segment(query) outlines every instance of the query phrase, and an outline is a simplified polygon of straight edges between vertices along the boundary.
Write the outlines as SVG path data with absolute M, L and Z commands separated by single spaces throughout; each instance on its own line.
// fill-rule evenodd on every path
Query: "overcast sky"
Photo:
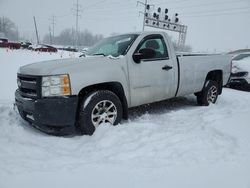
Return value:
M 177 12 L 182 23 L 188 26 L 188 30 L 186 43 L 191 45 L 195 51 L 205 51 L 214 52 L 215 50 L 220 51 L 232 50 L 240 48 L 250 48 L 250 0 L 148 0 L 149 3 L 164 8 L 168 8 L 171 16 Z M 52 23 L 52 16 L 56 16 L 55 23 L 55 35 L 58 35 L 63 28 L 75 28 L 74 4 L 76 4 L 76 0 L 68 1 L 70 0 L 0 0 L 0 16 L 8 17 L 17 24 L 20 34 L 30 38 L 35 36 L 35 32 L 33 22 L 33 16 L 36 16 L 39 33 L 41 38 L 49 31 L 49 27 Z M 139 11 L 143 11 L 143 6 L 136 6 L 136 0 L 79 0 L 81 8 L 79 23 L 80 30 L 87 29 L 94 33 L 108 36 L 112 33 L 122 33 L 142 30 L 142 14 L 139 18 Z M 178 35 L 168 32 L 172 36 L 177 39 Z M 149 27 L 145 30 L 152 30 Z

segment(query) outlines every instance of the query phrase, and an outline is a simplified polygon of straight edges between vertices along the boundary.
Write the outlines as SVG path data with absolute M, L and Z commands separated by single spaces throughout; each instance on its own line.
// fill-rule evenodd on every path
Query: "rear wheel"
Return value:
M 83 134 L 92 135 L 98 126 L 103 123 L 109 123 L 113 125 L 116 125 L 121 122 L 123 110 L 122 109 L 122 105 L 119 99 L 113 92 L 106 90 L 99 90 L 101 91 L 96 91 L 91 93 L 85 97 L 81 105 L 79 115 L 79 126 L 82 133 Z
M 218 83 L 217 82 L 212 80 L 207 80 L 205 84 L 201 92 L 200 92 L 196 94 L 197 98 L 197 102 L 198 104 L 203 106 L 207 106 L 211 103 L 215 103 L 216 102 L 218 97 L 219 91 Z

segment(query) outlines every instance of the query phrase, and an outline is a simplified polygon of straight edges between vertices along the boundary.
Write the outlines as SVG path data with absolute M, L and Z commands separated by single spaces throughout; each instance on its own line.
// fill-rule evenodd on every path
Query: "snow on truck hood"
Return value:
M 75 66 L 78 66 L 83 67 L 87 69 L 92 67 L 99 67 L 95 65 L 102 63 L 103 64 L 111 63 L 120 59 L 121 58 L 113 58 L 101 56 L 91 56 L 93 57 L 73 58 L 61 59 L 46 61 L 39 62 L 26 65 L 19 68 L 18 72 L 19 74 L 32 75 L 41 75 L 62 74 L 68 74 L 67 70 Z

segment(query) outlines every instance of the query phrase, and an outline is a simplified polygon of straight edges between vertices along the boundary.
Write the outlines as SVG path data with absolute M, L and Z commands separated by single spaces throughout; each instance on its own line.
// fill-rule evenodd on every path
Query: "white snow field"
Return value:
M 98 188 L 102 187 L 113 188 L 182 188 L 186 187 L 195 188 L 250 188 L 250 93 L 228 89 L 223 89 L 223 93 L 218 99 L 217 103 L 208 107 L 197 107 L 194 95 L 183 97 L 136 109 L 130 110 L 130 119 L 115 127 L 105 124 L 99 127 L 93 136 L 56 137 L 44 134 L 32 128 L 25 122 L 18 115 L 12 108 L 16 86 L 16 72 L 19 66 L 36 61 L 61 58 L 61 52 L 55 54 L 39 53 L 21 50 L 8 52 L 4 49 L 0 49 L 0 178 L 0 188 L 70 188 L 81 188 L 85 187 Z M 64 52 L 65 57 L 70 56 Z

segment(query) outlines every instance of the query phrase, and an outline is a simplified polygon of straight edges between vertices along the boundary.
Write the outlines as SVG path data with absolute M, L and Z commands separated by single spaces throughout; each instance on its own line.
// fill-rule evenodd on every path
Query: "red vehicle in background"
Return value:
M 41 44 L 43 45 L 31 46 L 32 50 L 36 51 L 45 52 L 57 52 L 57 48 L 56 48 L 52 46 Z
M 15 42 L 11 42 L 7 40 L 9 39 L 5 38 L 0 38 L 0 47 L 14 49 L 20 49 L 21 47 L 21 43 Z

